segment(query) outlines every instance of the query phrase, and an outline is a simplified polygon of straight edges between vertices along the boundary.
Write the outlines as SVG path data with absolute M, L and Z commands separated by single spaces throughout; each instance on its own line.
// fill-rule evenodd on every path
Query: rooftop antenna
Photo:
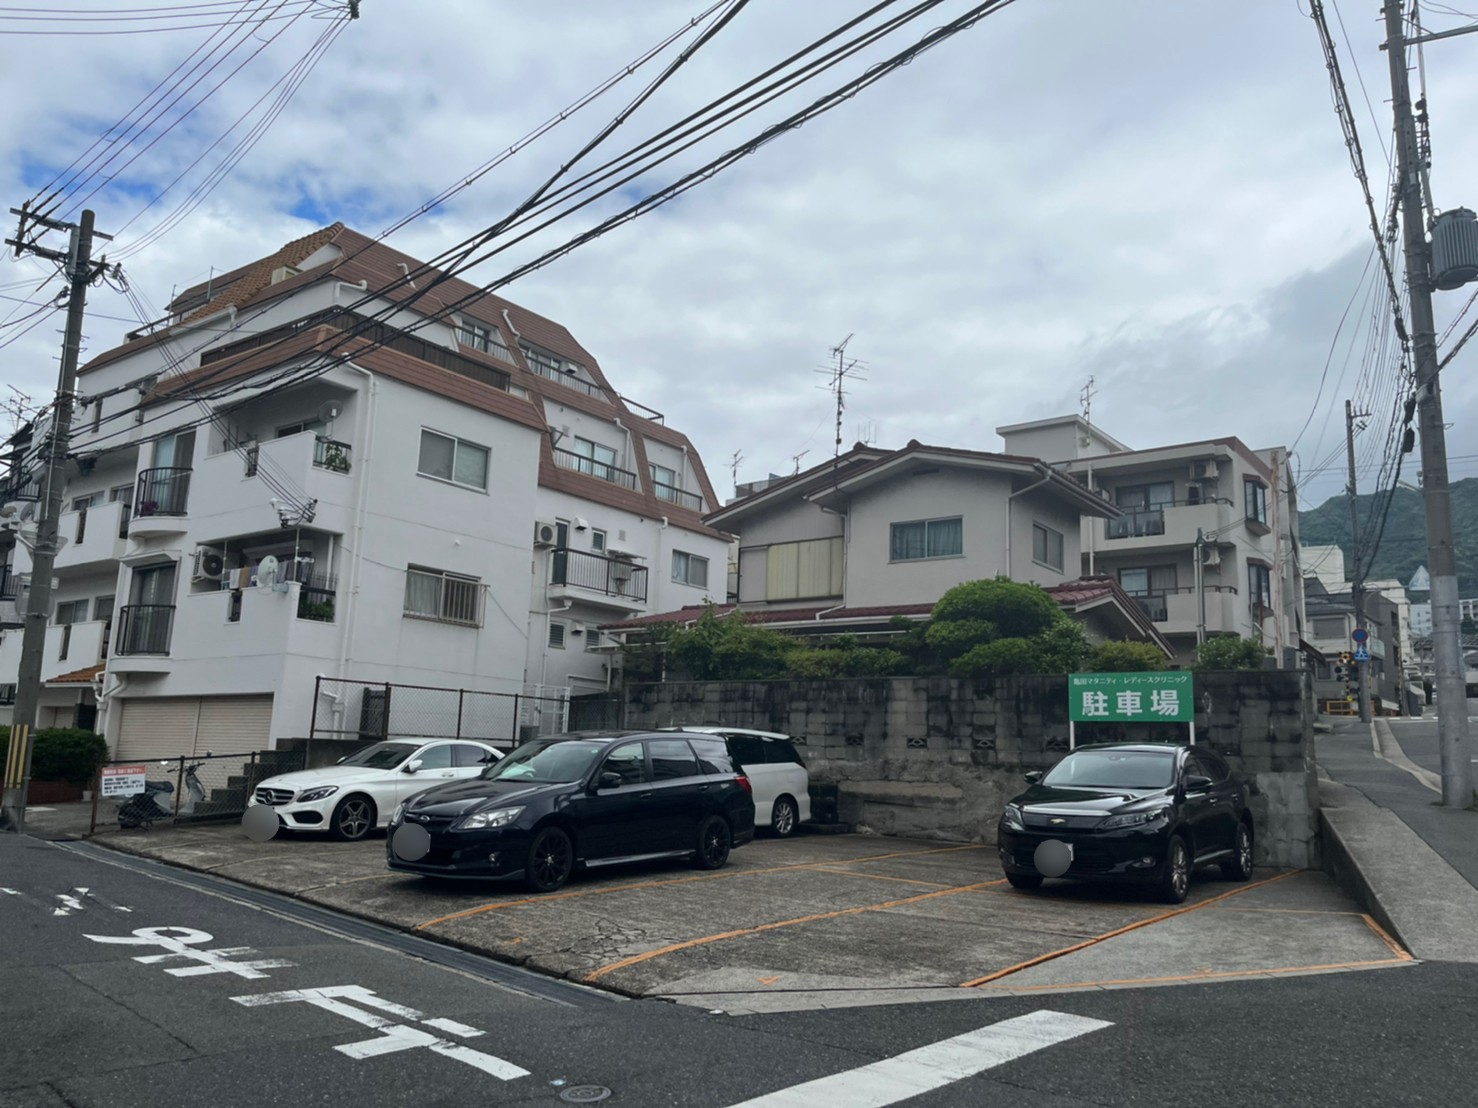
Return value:
M 800 461 L 805 455 L 809 453 L 809 448 L 801 451 L 797 454 L 792 456 L 793 466 L 793 476 L 798 474 L 800 470 Z
M 858 380 L 865 380 L 857 370 L 861 363 L 856 359 L 846 360 L 846 347 L 855 335 L 849 334 L 845 339 L 830 349 L 830 354 L 836 359 L 835 364 L 820 371 L 826 373 L 829 378 L 827 388 L 834 393 L 836 406 L 834 458 L 839 457 L 842 441 L 842 429 L 846 390 L 844 385 L 850 376 Z
M 1091 411 L 1093 398 L 1096 394 L 1095 377 L 1090 375 L 1086 384 L 1080 392 L 1080 401 L 1083 420 L 1091 426 Z
M 1091 375 L 1080 393 L 1080 399 L 1082 418 L 1087 428 L 1091 430 L 1091 418 L 1092 400 L 1096 394 L 1095 377 Z M 1096 571 L 1095 531 L 1088 527 L 1088 540 L 1086 553 L 1088 561 L 1088 577 L 1094 576 Z M 1085 451 L 1091 446 L 1092 438 L 1086 430 L 1079 438 L 1079 449 Z M 1094 486 L 1093 468 L 1090 455 L 1086 475 L 1088 488 L 1092 490 Z
M 738 489 L 737 474 L 739 466 L 744 459 L 741 451 L 736 450 L 732 456 L 730 461 L 731 477 L 735 490 L 735 495 L 738 496 Z

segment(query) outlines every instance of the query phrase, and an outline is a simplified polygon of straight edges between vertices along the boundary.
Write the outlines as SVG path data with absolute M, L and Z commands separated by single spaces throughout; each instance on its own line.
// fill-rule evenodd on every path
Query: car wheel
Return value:
M 1165 902 L 1175 904 L 1182 903 L 1188 895 L 1191 868 L 1189 851 L 1185 838 L 1179 834 L 1170 839 L 1163 866 L 1159 890 L 1161 897 Z
M 695 860 L 698 867 L 707 870 L 716 870 L 725 866 L 730 853 L 732 838 L 729 825 L 723 817 L 715 815 L 707 818 L 700 826 L 698 833 Z
M 782 796 L 777 798 L 772 807 L 771 832 L 778 837 L 790 837 L 795 833 L 798 823 L 798 809 L 795 801 L 788 796 Z
M 542 893 L 551 892 L 563 886 L 572 873 L 574 861 L 573 844 L 568 834 L 559 827 L 546 827 L 537 834 L 530 847 L 525 869 L 526 884 L 534 891 Z
M 1253 872 L 1253 834 L 1251 828 L 1246 822 L 1239 823 L 1235 840 L 1232 860 L 1222 863 L 1221 870 L 1225 880 L 1243 882 L 1250 880 Z
M 330 830 L 334 837 L 342 841 L 360 841 L 374 828 L 376 821 L 376 813 L 374 803 L 367 796 L 356 794 L 343 798 L 335 808 L 330 821 Z
M 1006 879 L 1013 888 L 1027 890 L 1037 889 L 1042 885 L 1043 879 L 1042 875 L 1017 873 L 1006 873 Z

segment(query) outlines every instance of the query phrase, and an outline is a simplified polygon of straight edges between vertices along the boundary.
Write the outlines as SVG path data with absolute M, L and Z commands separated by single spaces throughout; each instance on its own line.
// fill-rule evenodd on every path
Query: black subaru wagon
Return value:
M 1178 903 L 1186 899 L 1192 868 L 1218 863 L 1226 880 L 1248 881 L 1253 869 L 1253 829 L 1248 786 L 1218 755 L 1204 747 L 1161 744 L 1080 746 L 1046 773 L 1027 773 L 1029 788 L 1006 805 L 998 829 L 998 851 L 1007 879 L 1017 889 L 1037 888 L 1046 876 L 1135 881 L 1153 885 L 1167 902 Z
M 389 868 L 432 876 L 523 879 L 534 891 L 549 892 L 563 885 L 575 868 L 670 857 L 690 856 L 700 868 L 717 869 L 726 864 L 731 848 L 750 842 L 754 834 L 754 805 L 749 780 L 735 767 L 721 738 L 686 733 L 586 732 L 553 737 L 524 744 L 474 778 L 435 787 L 411 797 L 392 814 L 386 839 Z

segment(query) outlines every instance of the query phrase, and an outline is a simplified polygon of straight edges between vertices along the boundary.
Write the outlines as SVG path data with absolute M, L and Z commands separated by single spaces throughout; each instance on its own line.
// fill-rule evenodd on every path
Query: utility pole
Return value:
M 1369 413 L 1354 413 L 1352 401 L 1346 400 L 1345 409 L 1347 441 L 1348 485 L 1351 531 L 1351 590 L 1356 629 L 1366 632 L 1367 624 L 1364 609 L 1364 574 L 1361 569 L 1359 544 L 1356 461 L 1354 439 L 1356 418 L 1363 418 Z M 1359 713 L 1362 722 L 1369 723 L 1372 715 L 1369 662 L 1357 658 L 1355 662 L 1357 678 Z M 1368 638 L 1357 644 L 1357 655 L 1368 650 Z
M 1455 552 L 1452 532 L 1449 482 L 1432 302 L 1431 251 L 1427 238 L 1422 189 L 1423 167 L 1409 89 L 1404 28 L 1404 0 L 1385 0 L 1384 12 L 1396 134 L 1397 184 L 1401 206 L 1419 418 L 1423 491 L 1429 552 L 1435 681 L 1437 698 L 1443 806 L 1465 808 L 1473 802 L 1469 748 L 1465 678 L 1461 649 Z
M 1207 540 L 1202 529 L 1198 527 L 1197 535 L 1194 546 L 1194 555 L 1193 575 L 1198 607 L 1197 640 L 1198 648 L 1206 643 L 1206 604 L 1204 582 L 1204 552 Z
M 94 231 L 94 211 L 85 210 L 78 225 L 41 217 L 24 207 L 12 211 L 20 220 L 16 239 L 6 241 L 15 248 L 17 257 L 28 252 L 62 264 L 70 285 L 70 290 L 56 395 L 53 407 L 42 489 L 44 504 L 32 553 L 31 587 L 26 604 L 21 654 L 0 812 L 0 828 L 22 832 L 32 766 L 33 736 L 42 685 L 43 657 L 51 599 L 51 589 L 65 479 L 64 467 L 69 443 L 87 287 L 106 267 L 105 259 L 94 264 L 91 257 L 93 238 L 111 239 Z M 71 235 L 67 251 L 55 251 L 37 245 L 28 235 L 28 224 L 51 230 L 64 230 Z

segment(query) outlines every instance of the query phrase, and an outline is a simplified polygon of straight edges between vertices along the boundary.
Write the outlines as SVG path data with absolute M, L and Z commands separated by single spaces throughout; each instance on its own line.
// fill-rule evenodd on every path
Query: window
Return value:
M 1177 569 L 1173 564 L 1168 566 L 1128 567 L 1118 570 L 1119 582 L 1124 591 L 1136 600 L 1153 621 L 1165 621 L 1168 617 L 1166 594 L 1177 592 Z
M 468 487 L 486 491 L 490 451 L 485 447 L 422 429 L 418 471 L 422 475 Z
M 651 762 L 653 780 L 658 782 L 680 778 L 698 776 L 700 772 L 698 762 L 687 742 L 681 739 L 651 740 L 648 745 Z
M 615 450 L 607 446 L 576 436 L 571 450 L 581 461 L 574 467 L 580 472 L 610 480 L 614 479 L 613 471 L 616 465 L 617 454 Z
M 326 424 L 318 420 L 306 420 L 283 425 L 276 428 L 275 435 L 278 439 L 310 431 L 316 434 L 326 433 Z
M 677 474 L 673 469 L 652 463 L 648 467 L 654 487 L 655 495 L 659 499 L 675 502 L 679 499 L 679 494 Z
M 944 557 L 955 557 L 963 555 L 963 539 L 962 517 L 891 524 L 890 561 L 900 561 Z
M 598 649 L 601 643 L 601 633 L 599 628 L 591 627 L 586 630 L 585 637 L 585 647 L 586 651 L 593 651 Z
M 1270 570 L 1268 566 L 1255 562 L 1248 565 L 1249 583 L 1249 602 L 1254 616 L 1259 619 L 1272 613 L 1271 580 Z
M 452 748 L 450 744 L 442 744 L 423 748 L 414 756 L 421 761 L 420 770 L 445 769 L 452 769 Z
M 512 363 L 513 359 L 498 330 L 464 317 L 457 333 L 458 342 L 463 345 L 479 351 L 492 354 L 502 360 Z
M 1033 527 L 1033 558 L 1036 562 L 1061 572 L 1064 565 L 1063 533 L 1034 522 Z
M 103 622 L 111 619 L 114 607 L 114 595 L 96 597 L 93 602 L 93 620 Z
M 832 538 L 773 544 L 767 550 L 766 581 L 766 600 L 806 599 L 841 596 L 843 592 L 844 540 L 838 536 Z
M 1267 526 L 1268 521 L 1267 498 L 1267 488 L 1259 481 L 1250 478 L 1244 480 L 1245 518 L 1249 521 Z
M 1174 485 L 1170 482 L 1163 482 L 1134 486 L 1122 486 L 1115 490 L 1115 502 L 1118 507 L 1127 510 L 1150 510 L 1174 504 Z
M 707 774 L 725 774 L 735 772 L 735 768 L 724 739 L 716 737 L 695 737 L 689 740 L 699 759 L 702 770 Z
M 601 768 L 601 779 L 607 774 L 616 774 L 620 779 L 620 785 L 635 785 L 644 783 L 651 779 L 647 775 L 643 745 L 640 741 L 623 744 L 609 754 Z
M 493 756 L 487 753 L 483 748 L 465 743 L 453 745 L 453 764 L 457 767 L 471 767 L 489 764 L 496 760 Z
M 763 740 L 757 736 L 733 734 L 727 736 L 729 750 L 736 764 L 741 772 L 746 771 L 748 767 L 766 764 L 765 750 Z
M 482 623 L 482 607 L 483 589 L 480 581 L 476 578 L 433 569 L 412 566 L 407 569 L 404 615 L 480 627 Z
M 607 548 L 607 533 L 602 530 L 592 530 L 591 535 L 591 551 L 598 553 L 604 553 Z
M 674 550 L 672 561 L 672 577 L 673 581 L 699 587 L 708 587 L 708 559 L 682 551 Z
M 68 625 L 85 621 L 89 601 L 83 600 L 58 603 L 54 623 L 59 626 Z
M 566 638 L 566 626 L 563 622 L 555 621 L 550 621 L 548 639 L 548 644 L 551 648 L 564 649 Z
M 71 509 L 77 513 L 73 542 L 77 544 L 83 543 L 85 538 L 86 525 L 88 510 L 97 498 L 92 495 L 73 498 Z
M 0 705 L 14 705 L 16 697 L 17 685 L 13 683 L 0 684 Z
M 1336 639 L 1343 639 L 1347 634 L 1347 623 L 1343 617 L 1312 619 L 1312 628 L 1315 638 Z
M 555 380 L 561 380 L 577 375 L 578 367 L 573 363 L 567 362 L 559 356 L 524 342 L 520 342 L 520 348 L 531 370 L 540 375 Z

